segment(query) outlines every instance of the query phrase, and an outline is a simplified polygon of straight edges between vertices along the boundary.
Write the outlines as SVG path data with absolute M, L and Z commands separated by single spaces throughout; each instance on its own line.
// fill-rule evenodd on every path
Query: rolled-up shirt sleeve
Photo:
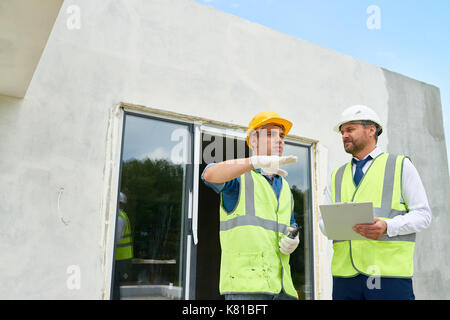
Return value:
M 237 204 L 239 196 L 240 184 L 240 177 L 231 180 L 223 183 L 213 183 L 209 182 L 204 179 L 204 174 L 207 168 L 216 164 L 217 163 L 211 163 L 207 165 L 202 173 L 201 178 L 205 185 L 209 187 L 219 194 L 222 193 L 223 195 L 223 205 L 226 211 L 229 213 L 233 211 Z
M 209 182 L 204 179 L 204 174 L 206 170 L 210 167 L 214 165 L 216 165 L 216 163 L 211 163 L 207 165 L 203 171 L 201 177 L 202 180 L 205 184 L 206 185 L 211 188 L 217 193 L 221 193 L 225 186 L 225 182 L 223 183 L 213 183 Z

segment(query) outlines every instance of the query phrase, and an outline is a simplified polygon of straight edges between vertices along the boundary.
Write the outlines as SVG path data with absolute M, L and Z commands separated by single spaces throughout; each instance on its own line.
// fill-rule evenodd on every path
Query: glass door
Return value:
M 119 208 L 116 225 L 115 246 L 116 244 L 113 283 L 113 299 L 183 299 L 188 296 L 186 292 L 186 283 L 189 277 L 186 273 L 186 267 L 192 253 L 186 239 L 191 239 L 190 228 L 189 210 L 192 187 L 192 125 L 174 121 L 154 118 L 126 112 L 123 135 L 120 182 Z
M 305 145 L 286 140 L 283 155 L 294 155 L 298 157 L 298 163 L 287 165 L 282 167 L 289 173 L 286 179 L 289 183 L 294 200 L 294 214 L 297 225 L 301 228 L 299 247 L 291 254 L 290 262 L 293 282 L 298 294 L 299 299 L 309 300 L 314 298 L 313 283 L 313 258 L 312 231 L 313 227 L 312 220 L 312 199 L 311 162 L 311 146 Z

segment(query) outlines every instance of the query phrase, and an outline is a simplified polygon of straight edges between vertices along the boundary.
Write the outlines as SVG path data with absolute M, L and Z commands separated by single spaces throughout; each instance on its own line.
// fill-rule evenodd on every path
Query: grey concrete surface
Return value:
M 450 238 L 447 228 L 450 224 L 450 215 L 448 209 L 448 199 L 450 199 L 450 183 L 441 103 L 439 88 L 426 84 L 387 70 L 383 70 L 389 95 L 389 114 L 388 119 L 389 137 L 388 152 L 408 155 L 419 172 L 426 191 L 433 217 L 431 224 L 429 228 L 417 234 L 415 257 L 415 271 L 413 283 L 417 299 L 450 299 L 450 275 L 444 267 L 450 265 L 450 252 L 447 248 Z

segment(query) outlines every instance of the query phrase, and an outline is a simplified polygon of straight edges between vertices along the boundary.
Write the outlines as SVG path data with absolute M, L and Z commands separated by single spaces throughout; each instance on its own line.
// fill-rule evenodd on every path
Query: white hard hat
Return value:
M 334 128 L 336 132 L 340 133 L 340 128 L 343 124 L 351 122 L 367 121 L 371 121 L 375 123 L 380 127 L 377 130 L 377 135 L 381 135 L 383 127 L 380 120 L 377 114 L 370 108 L 366 106 L 362 105 L 354 105 L 344 110 L 338 123 Z
M 120 191 L 119 201 L 122 203 L 126 204 L 127 202 L 127 198 L 125 194 L 121 192 Z

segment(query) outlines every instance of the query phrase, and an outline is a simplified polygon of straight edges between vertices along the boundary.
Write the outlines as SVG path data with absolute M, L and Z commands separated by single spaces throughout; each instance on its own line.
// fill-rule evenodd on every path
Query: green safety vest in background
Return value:
M 122 237 L 120 241 L 118 243 L 116 247 L 116 260 L 124 260 L 133 258 L 133 247 L 131 233 L 131 225 L 127 215 L 124 211 L 119 211 L 119 216 L 123 218 L 125 221 L 125 227 L 122 233 Z
M 386 220 L 391 219 L 398 215 L 408 214 L 408 207 L 401 200 L 401 189 L 403 162 L 406 156 L 397 156 L 384 153 L 374 159 L 357 188 L 353 179 L 351 162 L 335 170 L 332 175 L 331 181 L 332 203 L 345 202 L 373 202 L 374 215 L 380 219 Z M 350 277 L 360 274 L 388 277 L 410 278 L 413 274 L 413 261 L 415 242 L 415 234 L 411 234 L 388 237 L 386 233 L 377 241 L 371 240 L 333 241 L 334 252 L 331 267 L 332 275 L 340 277 Z
M 220 200 L 220 228 L 221 258 L 220 281 L 219 289 L 221 294 L 236 293 L 259 293 L 278 294 L 282 290 L 288 295 L 299 298 L 293 285 L 289 262 L 290 255 L 285 255 L 279 251 L 279 240 L 287 235 L 293 208 L 293 198 L 287 181 L 283 178 L 281 191 L 278 200 L 272 187 L 262 174 L 253 170 L 240 176 L 240 189 L 238 202 L 235 208 L 231 213 L 227 213 L 223 206 L 222 193 Z

